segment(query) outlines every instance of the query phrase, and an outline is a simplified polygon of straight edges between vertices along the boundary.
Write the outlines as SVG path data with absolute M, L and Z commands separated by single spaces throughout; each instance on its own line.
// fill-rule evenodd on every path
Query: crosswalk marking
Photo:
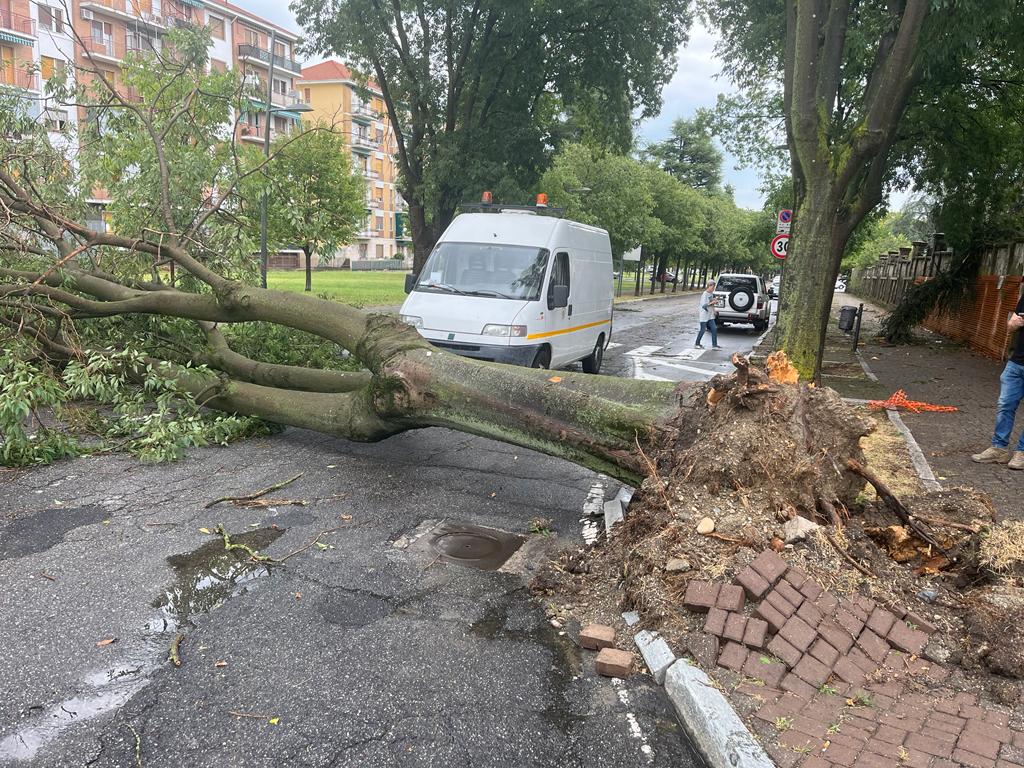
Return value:
M 662 346 L 646 345 L 648 346 L 641 346 L 627 352 L 623 353 L 628 356 L 648 356 L 663 348 Z

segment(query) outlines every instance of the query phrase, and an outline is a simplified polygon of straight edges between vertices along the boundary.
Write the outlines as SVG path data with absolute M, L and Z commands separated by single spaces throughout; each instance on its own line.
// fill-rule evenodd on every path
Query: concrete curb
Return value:
M 776 768 L 773 762 L 708 675 L 685 659 L 677 659 L 663 638 L 656 633 L 644 630 L 634 635 L 634 641 L 656 682 L 664 687 L 691 742 L 710 768 Z
M 665 677 L 665 689 L 694 745 L 711 768 L 775 768 L 774 763 L 744 724 L 723 694 L 716 687 L 707 674 L 684 659 L 679 659 L 669 668 Z

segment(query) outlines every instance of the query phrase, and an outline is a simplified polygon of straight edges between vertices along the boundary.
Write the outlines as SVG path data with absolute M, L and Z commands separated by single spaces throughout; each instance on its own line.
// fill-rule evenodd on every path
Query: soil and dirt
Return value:
M 864 594 L 891 606 L 905 606 L 938 628 L 924 653 L 935 662 L 963 667 L 965 682 L 994 694 L 1003 704 L 1020 697 L 1024 668 L 1024 546 L 1012 522 L 1000 521 L 986 495 L 964 488 L 927 493 L 916 480 L 905 445 L 889 421 L 847 404 L 831 389 L 781 383 L 740 360 L 737 373 L 687 390 L 673 432 L 655 452 L 647 451 L 649 473 L 612 538 L 590 549 L 567 552 L 534 580 L 533 588 L 553 603 L 552 613 L 617 623 L 619 611 L 638 610 L 645 627 L 659 630 L 673 647 L 706 664 L 715 664 L 701 645 L 703 616 L 684 610 L 682 598 L 690 579 L 731 579 L 768 546 L 836 595 Z M 866 461 L 875 475 L 911 516 L 910 524 L 847 463 Z M 798 515 L 821 526 L 789 545 L 784 540 L 784 524 Z M 714 519 L 714 532 L 703 536 L 695 531 L 703 517 Z

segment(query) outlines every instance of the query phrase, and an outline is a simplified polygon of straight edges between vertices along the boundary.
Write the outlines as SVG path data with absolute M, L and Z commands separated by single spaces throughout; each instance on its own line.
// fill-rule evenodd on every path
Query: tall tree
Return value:
M 905 124 L 904 113 L 915 94 L 936 90 L 963 76 L 963 61 L 972 61 L 980 41 L 989 35 L 1002 36 L 1017 4 L 1012 0 L 947 3 L 928 0 L 895 0 L 883 4 L 844 0 L 788 0 L 776 3 L 749 3 L 742 0 L 703 0 L 703 8 L 722 33 L 720 49 L 730 75 L 746 90 L 747 102 L 760 104 L 764 115 L 781 121 L 794 179 L 795 219 L 787 266 L 787 284 L 779 317 L 780 343 L 804 375 L 818 375 L 834 283 L 845 248 L 855 229 L 883 198 L 895 144 L 914 141 Z
M 275 162 L 268 164 L 264 173 L 253 180 L 264 183 L 268 202 L 268 239 L 275 248 L 298 246 L 304 253 L 305 291 L 311 291 L 312 258 L 316 252 L 330 252 L 351 241 L 367 216 L 365 181 L 353 169 L 350 155 L 343 136 L 325 127 L 314 127 L 295 137 L 278 140 L 275 155 Z M 250 198 L 255 199 L 257 191 L 253 190 Z
M 647 154 L 666 171 L 688 186 L 712 193 L 721 189 L 723 156 L 714 143 L 707 125 L 708 115 L 700 112 L 697 117 L 691 120 L 679 118 L 673 122 L 669 138 L 648 147 Z
M 395 127 L 401 192 L 408 203 L 415 257 L 414 268 L 418 269 L 462 202 L 503 181 L 507 189 L 530 189 L 544 170 L 566 114 L 587 127 L 583 134 L 629 146 L 631 119 L 655 114 L 660 107 L 660 91 L 675 68 L 675 51 L 684 38 L 690 20 L 687 0 L 573 0 L 556 3 L 518 3 L 501 0 L 394 0 L 388 4 L 375 0 L 295 0 L 292 5 L 307 32 L 310 50 L 343 56 L 374 79 L 382 92 L 388 118 Z

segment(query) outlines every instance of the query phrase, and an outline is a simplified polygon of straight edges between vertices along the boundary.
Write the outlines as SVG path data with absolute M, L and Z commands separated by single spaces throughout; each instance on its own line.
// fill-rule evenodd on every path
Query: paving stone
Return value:
M 766 601 L 762 601 L 758 606 L 755 612 L 757 616 L 760 616 L 771 628 L 773 632 L 778 632 L 785 623 L 787 617 Z
M 866 596 L 859 596 L 854 599 L 856 603 L 864 612 L 866 617 L 870 615 L 878 606 L 875 600 Z
M 902 744 L 908 734 L 906 730 L 894 726 L 889 724 L 883 724 L 878 726 L 873 738 L 889 744 L 896 745 Z
M 738 643 L 742 641 L 746 628 L 747 618 L 739 613 L 728 613 L 723 633 L 723 637 Z
M 796 568 L 791 567 L 786 572 L 784 578 L 795 589 L 799 589 L 808 578 L 808 576 L 802 571 Z
M 750 618 L 747 622 L 746 628 L 742 642 L 743 644 L 753 648 L 760 649 L 764 647 L 766 636 L 767 638 L 768 626 L 766 621 L 755 618 Z
M 719 582 L 711 582 L 699 580 L 691 580 L 687 586 L 683 601 L 685 607 L 695 611 L 706 611 L 715 606 L 721 585 Z
M 722 636 L 724 631 L 726 621 L 728 617 L 728 613 L 720 608 L 714 607 L 708 611 L 704 627 L 704 631 L 717 636 Z
M 856 761 L 858 754 L 856 750 L 841 746 L 830 746 L 823 754 L 826 760 L 832 764 L 837 766 L 852 767 Z
M 780 636 L 777 635 L 768 642 L 767 650 L 783 661 L 788 666 L 791 668 L 796 665 L 803 654 L 791 644 Z
M 785 581 L 781 581 L 775 588 L 775 591 L 782 596 L 785 600 L 796 608 L 800 606 L 805 599 L 801 593 Z
M 810 685 L 816 687 L 822 686 L 827 680 L 830 674 L 830 669 L 816 659 L 806 653 L 793 669 L 793 673 Z
M 846 682 L 855 685 L 860 685 L 864 680 L 867 674 L 846 657 L 840 657 L 833 667 L 834 673 Z
M 952 715 L 958 715 L 960 707 L 959 703 L 954 700 L 938 699 L 934 703 L 934 709 L 939 712 Z
M 718 657 L 720 643 L 718 637 L 702 632 L 688 633 L 685 644 L 686 648 L 694 659 L 703 667 L 709 669 L 715 665 Z
M 1009 713 L 999 710 L 992 709 L 987 711 L 984 720 L 995 725 L 1005 726 L 1009 726 Z
M 718 608 L 728 611 L 739 612 L 743 610 L 745 596 L 743 587 L 738 585 L 725 584 L 720 589 L 716 604 Z
M 613 648 L 603 648 L 598 654 L 595 660 L 597 672 L 602 675 L 610 677 L 627 678 L 632 670 L 633 656 L 629 652 Z
M 770 583 L 775 584 L 783 575 L 788 567 L 784 560 L 776 553 L 771 550 L 765 550 L 751 562 L 751 567 Z
M 806 701 L 810 701 L 817 693 L 817 689 L 807 683 L 792 673 L 788 673 L 783 679 L 780 686 L 785 690 Z
M 874 609 L 866 622 L 866 626 L 879 636 L 884 638 L 890 630 L 897 618 L 890 612 L 879 606 Z
M 893 627 L 887 635 L 887 640 L 894 646 L 908 653 L 911 653 L 916 655 L 920 654 L 928 638 L 927 634 L 919 630 L 912 629 L 902 620 L 894 623 Z
M 892 768 L 892 757 L 884 757 L 864 750 L 858 757 L 854 764 L 854 768 Z
M 907 623 L 915 625 L 917 629 L 918 629 L 929 635 L 933 634 L 938 628 L 919 613 L 915 612 L 910 612 L 905 615 L 904 619 Z
M 797 606 L 794 605 L 787 600 L 782 595 L 777 589 L 773 589 L 766 597 L 764 601 L 776 609 L 787 619 L 795 614 Z
M 787 673 L 786 667 L 782 664 L 756 652 L 748 653 L 747 659 L 743 667 L 744 674 L 764 682 L 767 686 L 774 687 L 779 686 Z
M 853 648 L 846 654 L 846 658 L 851 661 L 867 674 L 874 672 L 879 666 L 874 662 L 862 651 L 858 648 Z
M 841 627 L 853 637 L 856 638 L 860 633 L 864 625 L 864 621 L 852 613 L 846 607 L 841 605 L 837 610 L 834 617 L 837 624 Z
M 753 600 L 758 600 L 764 597 L 772 587 L 767 580 L 751 567 L 748 566 L 736 576 L 736 581 L 745 591 L 748 596 Z
M 659 685 L 663 684 L 667 670 L 677 659 L 665 640 L 665 639 L 652 632 L 645 630 L 638 633 L 634 638 L 637 646 L 651 674 Z
M 1012 740 L 1012 733 L 1008 728 L 988 723 L 975 719 L 967 720 L 963 735 L 978 736 L 999 743 L 1010 743 Z M 963 748 L 983 754 L 987 754 L 966 746 Z
M 809 653 L 816 659 L 826 666 L 830 668 L 835 664 L 839 657 L 839 652 L 833 647 L 823 638 L 819 637 L 810 648 Z
M 857 640 L 857 646 L 873 661 L 878 665 L 884 660 L 889 651 L 889 645 L 880 637 L 866 626 L 860 634 Z
M 801 589 L 802 594 L 809 600 L 813 602 L 822 610 L 825 615 L 832 615 L 838 606 L 839 602 L 831 593 L 824 591 L 812 581 L 808 580 Z M 815 589 L 820 590 L 816 596 L 812 596 L 811 592 L 808 591 L 808 585 L 814 585 Z
M 723 648 L 718 660 L 718 665 L 737 672 L 741 671 L 746 660 L 748 653 L 746 649 L 740 644 L 732 642 L 727 642 Z
M 930 755 L 941 758 L 951 758 L 954 747 L 947 742 L 935 739 L 932 734 L 910 733 L 904 741 L 905 746 L 912 748 Z
M 817 632 L 842 654 L 847 653 L 853 646 L 854 642 L 854 638 L 831 619 L 827 619 L 817 626 Z
M 996 762 L 994 759 L 983 756 L 958 748 L 951 755 L 956 762 L 963 768 L 995 768 Z
M 592 650 L 599 650 L 603 648 L 614 646 L 615 638 L 615 630 L 609 626 L 597 624 L 591 624 L 584 627 L 581 631 L 579 637 L 579 644 L 584 648 Z
M 805 621 L 809 625 L 816 628 L 824 618 L 824 613 L 814 603 L 805 600 L 800 606 L 797 611 L 797 615 Z
M 933 712 L 931 716 L 926 720 L 925 725 L 926 728 L 938 730 L 955 736 L 959 734 L 963 729 L 965 722 L 964 720 L 950 716 L 937 712 Z
M 813 642 L 816 636 L 815 630 L 810 627 L 800 617 L 793 616 L 786 623 L 780 631 L 779 635 L 800 651 L 805 652 Z
M 848 597 L 840 600 L 840 607 L 853 614 L 862 621 L 866 621 L 870 612 L 864 610 L 862 606 L 854 599 Z

